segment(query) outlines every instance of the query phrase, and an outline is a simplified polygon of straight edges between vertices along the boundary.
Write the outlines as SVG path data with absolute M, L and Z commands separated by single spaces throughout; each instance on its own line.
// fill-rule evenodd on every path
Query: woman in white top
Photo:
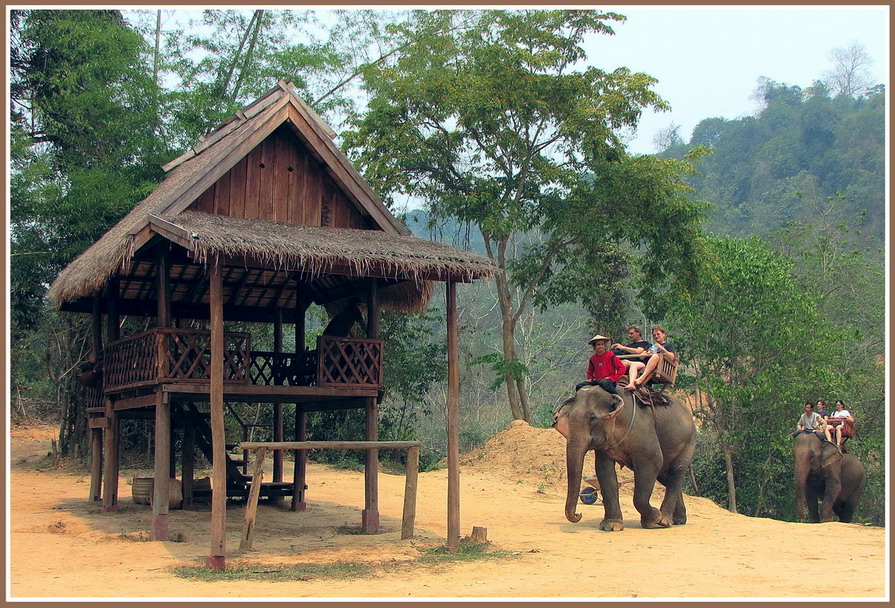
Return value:
M 843 432 L 846 431 L 846 436 L 850 436 L 850 429 L 854 422 L 854 418 L 848 410 L 846 409 L 842 400 L 836 400 L 836 409 L 830 417 L 831 421 L 839 419 L 840 423 L 834 423 L 826 427 L 824 432 L 828 440 L 831 440 L 831 428 L 835 431 L 837 447 L 841 447 Z

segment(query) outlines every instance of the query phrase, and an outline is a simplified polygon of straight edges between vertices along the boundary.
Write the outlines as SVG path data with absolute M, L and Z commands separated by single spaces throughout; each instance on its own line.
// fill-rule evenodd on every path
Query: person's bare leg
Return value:
M 644 369 L 640 375 L 637 382 L 633 382 L 635 387 L 642 385 L 645 379 L 649 377 L 658 365 L 659 359 L 662 355 L 655 352 L 650 358 L 646 364 Z
M 639 361 L 628 361 L 629 369 L 629 383 L 625 386 L 625 390 L 633 391 L 636 387 L 635 381 L 638 376 L 638 372 L 642 371 L 646 366 L 645 364 Z

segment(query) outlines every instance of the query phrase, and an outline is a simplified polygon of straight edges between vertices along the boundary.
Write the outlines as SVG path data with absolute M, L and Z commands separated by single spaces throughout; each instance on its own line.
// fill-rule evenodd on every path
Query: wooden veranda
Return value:
M 290 84 L 283 82 L 168 166 L 166 179 L 122 220 L 60 274 L 48 294 L 61 310 L 93 315 L 92 370 L 85 373 L 92 446 L 90 497 L 110 512 L 118 509 L 119 433 L 121 419 L 136 417 L 154 420 L 154 486 L 151 538 L 168 539 L 168 479 L 175 476 L 177 463 L 172 432 L 181 432 L 180 470 L 185 506 L 210 495 L 212 536 L 208 565 L 218 568 L 226 564 L 225 525 L 227 497 L 246 497 L 251 490 L 269 497 L 291 497 L 292 510 L 306 509 L 306 449 L 295 449 L 294 479 L 283 480 L 284 435 L 283 404 L 295 404 L 294 442 L 308 441 L 307 413 L 331 409 L 363 409 L 366 445 L 378 441 L 378 407 L 383 395 L 383 363 L 389 350 L 379 333 L 380 309 L 424 310 L 433 292 L 433 281 L 445 281 L 448 354 L 448 547 L 459 543 L 458 394 L 456 284 L 491 275 L 494 265 L 481 256 L 411 236 L 387 209 L 333 143 L 331 130 L 298 98 Z M 273 448 L 273 481 L 254 487 L 244 465 L 229 456 L 224 417 L 229 403 L 269 403 Z M 377 449 L 366 447 L 364 532 L 378 531 Z M 310 342 L 306 314 L 313 303 L 326 308 L 332 324 Z M 203 448 L 212 465 L 211 489 L 196 486 L 194 478 L 196 448 Z M 272 325 L 273 345 L 260 350 L 247 322 Z M 154 317 L 154 327 L 121 336 L 123 317 Z M 294 328 L 294 342 L 286 344 L 284 327 Z

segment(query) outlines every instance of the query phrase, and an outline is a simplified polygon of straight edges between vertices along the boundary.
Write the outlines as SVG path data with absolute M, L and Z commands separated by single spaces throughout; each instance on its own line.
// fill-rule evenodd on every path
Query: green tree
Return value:
M 806 399 L 845 387 L 843 333 L 826 322 L 818 310 L 816 300 L 798 286 L 792 274 L 792 264 L 756 237 L 742 240 L 726 237 L 709 240 L 707 269 L 688 298 L 680 298 L 665 317 L 674 332 L 687 372 L 678 377 L 698 390 L 694 413 L 704 422 L 703 433 L 714 438 L 727 482 L 716 498 L 725 498 L 732 512 L 774 512 L 784 498 L 767 496 L 770 488 L 778 488 L 774 477 L 790 468 L 790 433 Z
M 503 344 L 499 360 L 491 361 L 505 385 L 513 418 L 532 420 L 524 379 L 525 370 L 516 351 L 516 325 L 528 306 L 545 306 L 567 301 L 594 302 L 596 294 L 622 295 L 621 286 L 607 271 L 615 266 L 604 261 L 628 256 L 632 248 L 643 248 L 643 296 L 660 294 L 655 285 L 671 276 L 686 277 L 699 246 L 700 205 L 687 200 L 682 177 L 689 163 L 628 156 L 617 130 L 635 126 L 643 109 L 668 107 L 651 89 L 656 80 L 621 67 L 610 72 L 580 65 L 586 58 L 581 44 L 587 35 L 613 33 L 608 23 L 624 19 L 620 15 L 595 11 L 417 11 L 400 31 L 407 42 L 401 55 L 371 67 L 365 74 L 369 111 L 346 138 L 368 180 L 385 196 L 405 195 L 424 200 L 434 218 L 452 217 L 479 230 L 487 254 L 499 268 L 495 281 L 500 312 Z M 541 235 L 527 244 L 521 239 L 531 233 Z

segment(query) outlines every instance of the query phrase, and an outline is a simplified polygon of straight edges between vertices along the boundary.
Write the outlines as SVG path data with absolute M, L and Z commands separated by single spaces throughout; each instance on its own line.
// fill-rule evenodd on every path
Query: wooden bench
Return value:
M 245 524 L 240 546 L 240 550 L 251 549 L 254 537 L 258 503 L 262 485 L 264 460 L 268 451 L 275 450 L 345 449 L 407 449 L 407 457 L 401 539 L 411 538 L 414 532 L 420 443 L 415 441 L 296 441 L 292 442 L 244 442 L 240 444 L 240 449 L 252 451 L 254 455 L 254 472 L 246 505 Z

